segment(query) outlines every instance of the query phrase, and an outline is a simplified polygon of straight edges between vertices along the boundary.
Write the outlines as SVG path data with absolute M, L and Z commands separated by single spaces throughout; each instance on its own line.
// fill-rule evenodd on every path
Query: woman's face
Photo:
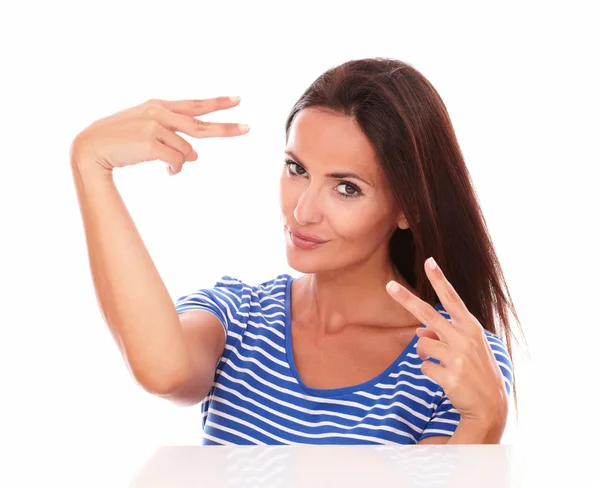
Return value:
M 286 161 L 281 176 L 280 191 L 281 217 L 285 232 L 287 261 L 292 268 L 304 273 L 312 273 L 335 270 L 368 262 L 386 262 L 388 253 L 388 241 L 397 227 L 408 228 L 407 223 L 394 201 L 389 185 L 379 165 L 372 145 L 352 118 L 308 108 L 298 112 L 291 126 L 284 157 Z M 309 234 L 326 242 L 315 246 L 290 235 L 290 231 Z

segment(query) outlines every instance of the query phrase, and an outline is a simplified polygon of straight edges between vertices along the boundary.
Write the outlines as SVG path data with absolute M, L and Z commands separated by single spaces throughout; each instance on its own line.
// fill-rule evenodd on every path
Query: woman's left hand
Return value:
M 464 303 L 432 258 L 425 263 L 426 273 L 441 303 L 450 316 L 452 323 L 431 306 L 394 281 L 387 284 L 388 293 L 426 326 L 417 330 L 419 338 L 416 346 L 419 356 L 423 359 L 422 372 L 440 385 L 461 416 L 460 424 L 467 424 L 481 430 L 503 430 L 507 418 L 509 401 L 502 373 L 485 334 L 484 329 L 476 317 L 469 312 Z M 437 359 L 440 364 L 427 360 L 429 357 Z

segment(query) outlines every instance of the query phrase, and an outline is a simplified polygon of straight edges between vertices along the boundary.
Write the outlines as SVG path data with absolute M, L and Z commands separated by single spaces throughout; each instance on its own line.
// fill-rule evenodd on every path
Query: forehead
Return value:
M 308 108 L 300 111 L 296 116 L 290 128 L 286 149 L 292 152 L 312 171 L 316 170 L 326 172 L 347 170 L 357 173 L 366 179 L 376 183 L 380 177 L 380 168 L 372 144 L 354 120 L 350 117 L 323 111 L 313 108 Z

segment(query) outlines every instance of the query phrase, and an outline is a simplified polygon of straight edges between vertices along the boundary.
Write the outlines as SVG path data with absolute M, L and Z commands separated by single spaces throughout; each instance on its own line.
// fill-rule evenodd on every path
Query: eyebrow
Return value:
M 351 178 L 357 179 L 365 183 L 370 186 L 374 187 L 374 185 L 354 173 L 346 172 L 338 172 L 336 173 L 332 173 L 326 174 L 326 177 L 338 179 Z M 291 150 L 287 149 L 283 151 L 287 155 L 291 156 L 296 162 L 302 166 L 305 166 L 299 158 L 291 151 Z

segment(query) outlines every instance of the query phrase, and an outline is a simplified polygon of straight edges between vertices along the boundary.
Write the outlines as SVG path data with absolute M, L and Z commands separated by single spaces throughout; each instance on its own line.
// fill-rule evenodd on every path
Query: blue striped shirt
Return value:
M 438 384 L 421 373 L 422 362 L 416 351 L 416 335 L 396 360 L 383 372 L 369 381 L 349 387 L 330 389 L 315 389 L 304 385 L 295 367 L 291 341 L 290 318 L 290 294 L 293 278 L 285 273 L 275 278 L 257 285 L 251 285 L 227 275 L 222 277 L 213 288 L 201 289 L 179 298 L 174 305 L 178 313 L 193 310 L 205 310 L 215 315 L 223 325 L 226 339 L 225 349 L 215 372 L 213 387 L 201 404 L 203 435 L 203 444 L 413 444 L 427 437 L 441 435 L 452 436 L 461 417 Z M 486 330 L 486 336 L 504 376 L 507 392 L 512 390 L 512 366 L 505 344 L 495 335 Z M 436 310 L 451 321 L 441 304 L 436 304 Z

